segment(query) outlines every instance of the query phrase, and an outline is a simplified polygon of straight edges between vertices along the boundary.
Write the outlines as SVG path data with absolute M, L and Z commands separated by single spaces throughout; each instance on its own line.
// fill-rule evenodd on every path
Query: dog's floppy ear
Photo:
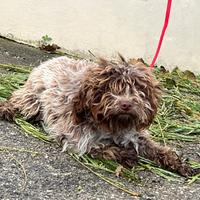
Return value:
M 151 124 L 156 114 L 158 109 L 162 91 L 161 87 L 159 83 L 154 77 L 150 69 L 143 64 L 142 62 L 139 62 L 135 64 L 136 69 L 145 75 L 143 77 L 139 76 L 135 76 L 135 84 L 139 91 L 143 92 L 145 95 L 145 100 L 148 101 L 151 109 L 148 109 L 148 115 L 147 113 L 148 119 L 148 123 L 143 125 L 143 126 L 147 126 Z
M 90 113 L 89 106 L 90 100 L 89 95 L 90 97 L 89 91 L 90 93 L 89 86 L 85 81 L 85 84 L 82 84 L 81 88 L 80 89 L 76 95 L 74 96 L 73 101 L 73 105 L 72 114 L 74 123 L 78 124 L 83 122 L 89 118 L 90 117 Z
M 72 111 L 73 121 L 75 124 L 78 124 L 84 121 L 85 119 L 85 110 L 84 106 L 85 108 L 84 103 L 85 105 L 84 98 L 85 100 L 84 93 L 81 91 L 80 90 L 73 99 L 73 107 Z

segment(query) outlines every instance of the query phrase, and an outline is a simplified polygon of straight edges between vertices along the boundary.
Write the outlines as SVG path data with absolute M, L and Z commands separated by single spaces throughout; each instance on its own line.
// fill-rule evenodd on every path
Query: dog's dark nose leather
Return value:
M 132 106 L 132 103 L 130 101 L 122 100 L 124 101 L 120 101 L 119 105 L 120 103 L 120 107 L 123 111 L 127 111 L 131 110 Z

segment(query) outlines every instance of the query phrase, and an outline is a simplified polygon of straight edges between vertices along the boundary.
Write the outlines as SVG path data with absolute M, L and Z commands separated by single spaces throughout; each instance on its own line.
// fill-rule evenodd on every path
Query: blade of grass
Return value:
M 106 177 L 101 174 L 96 172 L 82 162 L 78 159 L 76 158 L 78 157 L 73 155 L 75 154 L 69 154 L 72 158 L 76 160 L 77 162 L 83 166 L 88 170 L 94 174 L 98 177 L 100 178 L 111 185 L 121 190 L 126 193 L 132 195 L 130 196 L 135 196 L 139 197 L 140 195 L 140 194 L 136 192 L 130 191 L 122 186 L 121 183 L 118 182 L 110 178 Z
M 1 68 L 14 71 L 17 72 L 26 73 L 30 73 L 32 69 L 30 66 L 21 65 L 11 64 L 4 64 L 0 63 L 0 68 Z
M 15 120 L 16 124 L 20 126 L 25 132 L 31 135 L 36 138 L 48 143 L 51 143 L 53 140 L 51 138 L 40 131 L 37 128 L 26 121 L 20 118 L 16 118 Z

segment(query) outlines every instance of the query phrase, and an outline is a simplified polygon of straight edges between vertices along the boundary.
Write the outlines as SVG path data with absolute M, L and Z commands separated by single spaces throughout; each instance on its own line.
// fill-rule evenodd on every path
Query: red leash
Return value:
M 153 59 L 151 64 L 150 67 L 152 70 L 154 67 L 154 65 L 157 59 L 162 43 L 165 33 L 165 32 L 167 28 L 170 14 L 171 8 L 172 0 L 168 0 L 166 12 L 165 16 L 165 20 L 164 24 L 160 37 L 156 52 Z

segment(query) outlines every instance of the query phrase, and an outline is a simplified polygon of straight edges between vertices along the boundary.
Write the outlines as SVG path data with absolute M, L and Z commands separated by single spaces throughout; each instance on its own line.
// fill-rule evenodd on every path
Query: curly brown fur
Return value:
M 13 121 L 15 114 L 16 111 L 13 106 L 11 102 L 7 101 L 3 102 L 0 102 L 0 119 L 4 119 L 8 121 Z
M 20 112 L 28 119 L 40 118 L 49 133 L 55 136 L 58 141 L 63 144 L 63 150 L 73 150 L 81 154 L 88 153 L 95 157 L 114 160 L 122 164 L 127 167 L 132 167 L 136 162 L 139 155 L 151 159 L 161 166 L 170 170 L 175 171 L 185 176 L 189 175 L 193 172 L 188 166 L 183 163 L 177 155 L 168 148 L 160 146 L 149 138 L 145 133 L 149 126 L 152 122 L 157 112 L 161 91 L 158 83 L 154 78 L 151 72 L 141 60 L 131 60 L 128 62 L 120 55 L 121 61 L 117 62 L 110 62 L 104 59 L 100 59 L 99 64 L 84 60 L 75 60 L 64 57 L 56 58 L 46 62 L 34 69 L 29 78 L 23 87 L 13 93 L 9 100 L 0 104 L 0 118 L 13 119 L 16 112 Z
M 134 166 L 137 163 L 138 159 L 137 153 L 135 149 L 133 148 L 129 148 L 119 147 L 114 144 L 110 146 L 101 147 L 100 145 L 98 148 L 92 148 L 90 151 L 90 155 L 94 158 L 99 158 L 109 160 L 114 160 L 126 167 L 130 168 Z

